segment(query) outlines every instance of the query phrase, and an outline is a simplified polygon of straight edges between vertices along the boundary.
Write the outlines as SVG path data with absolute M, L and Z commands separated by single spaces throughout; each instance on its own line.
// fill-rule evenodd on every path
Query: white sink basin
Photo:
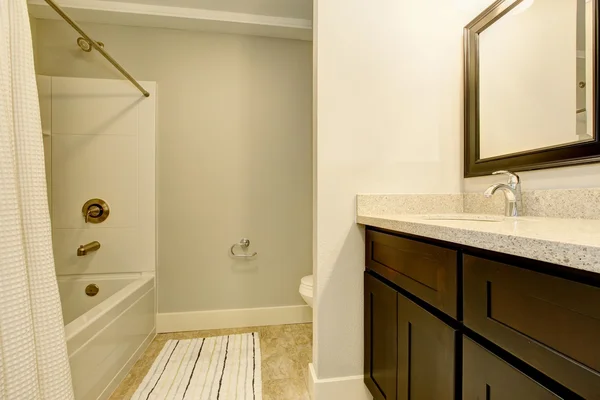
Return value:
M 418 218 L 426 220 L 437 221 L 460 221 L 483 222 L 501 222 L 505 220 L 505 217 L 501 216 L 486 215 L 464 214 L 440 214 L 436 215 L 423 215 Z

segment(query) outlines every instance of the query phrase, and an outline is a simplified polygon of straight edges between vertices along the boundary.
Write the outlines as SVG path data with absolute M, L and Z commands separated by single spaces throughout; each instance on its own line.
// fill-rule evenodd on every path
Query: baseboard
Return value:
M 244 327 L 304 323 L 312 322 L 312 308 L 306 305 L 300 306 L 293 306 L 262 308 L 221 310 L 173 313 L 159 313 L 157 316 L 157 332 L 160 333 L 215 329 L 220 329 Z
M 318 379 L 315 372 L 313 364 L 309 363 L 309 392 L 312 400 L 329 400 L 333 399 L 356 400 L 372 400 L 373 398 L 364 383 L 364 379 L 363 375 L 322 379 Z

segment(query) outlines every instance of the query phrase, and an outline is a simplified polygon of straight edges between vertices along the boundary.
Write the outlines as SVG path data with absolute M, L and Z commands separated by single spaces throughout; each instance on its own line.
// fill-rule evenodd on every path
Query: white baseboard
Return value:
M 309 383 L 308 381 L 309 392 L 312 400 L 329 400 L 333 399 L 356 400 L 372 400 L 373 398 L 364 383 L 364 375 L 342 377 L 325 379 L 318 379 L 315 372 L 313 364 L 309 363 Z
M 173 313 L 159 313 L 157 316 L 157 332 L 160 333 L 215 329 L 220 329 L 244 327 L 288 324 L 305 323 L 312 322 L 312 308 L 306 305 L 300 306 L 293 306 L 262 308 L 221 310 Z

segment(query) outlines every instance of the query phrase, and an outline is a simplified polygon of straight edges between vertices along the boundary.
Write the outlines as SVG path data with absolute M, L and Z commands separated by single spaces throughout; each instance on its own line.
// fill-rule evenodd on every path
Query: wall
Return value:
M 577 55 L 577 2 L 558 0 L 534 1 L 529 8 L 519 13 L 518 7 L 501 18 L 481 33 L 479 39 L 479 75 L 480 95 L 479 108 L 481 136 L 480 143 L 481 158 L 485 158 L 577 141 L 576 133 Z M 585 31 L 585 24 L 580 28 Z
M 138 79 L 156 81 L 159 92 L 157 113 L 158 283 L 159 313 L 304 304 L 298 293 L 299 278 L 310 273 L 311 257 L 311 46 L 309 42 L 170 30 L 85 24 L 85 28 L 96 39 L 104 42 L 108 51 Z M 38 73 L 47 75 L 122 78 L 96 52 L 84 53 L 75 44 L 77 34 L 63 21 L 37 20 Z M 251 238 L 251 250 L 260 254 L 254 261 L 238 261 L 228 257 L 229 247 L 243 237 Z M 88 113 L 101 113 L 103 109 L 93 109 Z
M 487 3 L 482 1 L 464 8 L 457 1 L 439 0 L 418 1 L 410 0 L 381 1 L 375 4 L 357 0 L 330 0 L 315 2 L 316 87 L 316 215 L 315 240 L 316 304 L 314 316 L 314 345 L 315 395 L 319 385 L 362 383 L 363 361 L 363 301 L 364 233 L 354 222 L 356 193 L 457 193 L 461 190 L 462 82 L 462 29 Z M 353 398 L 365 398 L 364 392 L 353 391 Z
M 527 171 L 518 173 L 521 178 L 523 190 L 550 189 L 594 188 L 600 187 L 600 163 L 586 165 L 560 168 L 555 168 L 533 171 Z M 504 179 L 491 175 L 489 176 L 465 179 L 463 181 L 463 191 L 468 192 L 483 192 L 487 187 Z
M 56 271 L 59 277 L 91 274 L 155 272 L 155 203 L 153 194 L 155 190 L 155 97 L 144 98 L 138 95 L 122 80 L 103 80 L 38 76 L 41 115 L 52 224 L 53 246 Z M 111 212 L 106 220 L 98 224 L 85 223 L 81 207 L 89 200 L 95 198 L 105 199 Z M 75 254 L 78 246 L 94 241 L 100 242 L 102 248 L 81 258 Z M 143 82 L 149 92 L 156 95 L 154 82 Z M 102 110 L 102 113 L 90 113 L 90 110 Z
M 31 32 L 32 40 L 32 44 L 34 59 L 35 64 L 37 65 L 37 21 L 35 18 L 31 17 L 29 19 Z

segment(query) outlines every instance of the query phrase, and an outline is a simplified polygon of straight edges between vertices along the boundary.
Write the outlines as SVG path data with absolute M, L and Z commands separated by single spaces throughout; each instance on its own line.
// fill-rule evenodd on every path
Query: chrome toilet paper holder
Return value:
M 231 246 L 230 251 L 231 255 L 236 258 L 251 258 L 257 256 L 257 252 L 253 252 L 252 254 L 235 254 L 234 250 L 236 246 L 239 246 L 244 252 L 248 248 L 250 244 L 250 240 L 246 238 L 242 238 L 239 242 L 234 244 Z

